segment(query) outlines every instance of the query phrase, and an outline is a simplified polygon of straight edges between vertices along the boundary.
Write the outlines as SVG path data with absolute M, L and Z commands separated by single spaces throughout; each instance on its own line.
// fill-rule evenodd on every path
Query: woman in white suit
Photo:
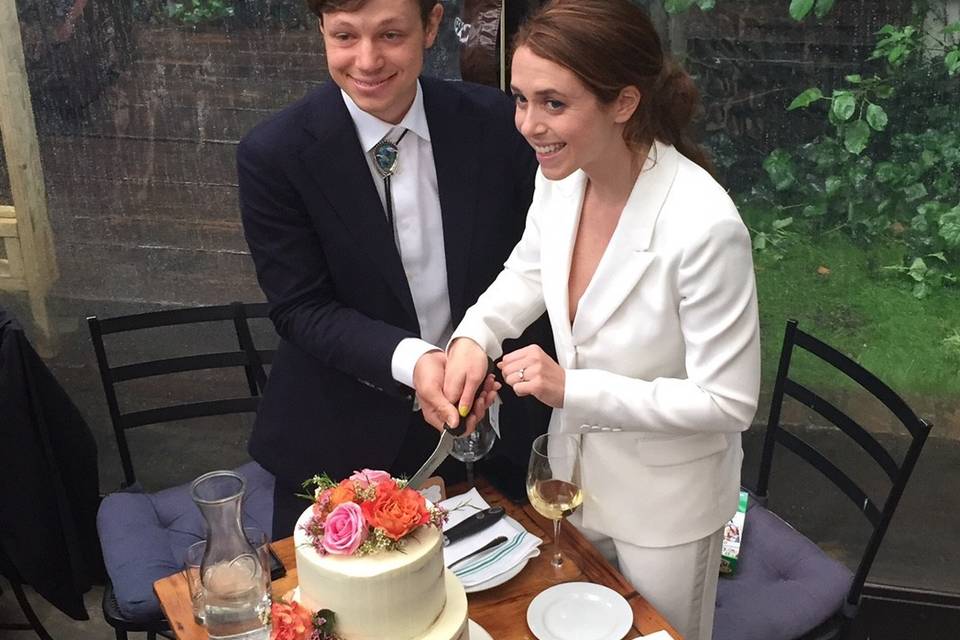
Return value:
M 487 355 L 500 357 L 502 340 L 516 336 L 546 310 L 549 314 L 559 363 L 534 345 L 505 355 L 499 365 L 505 381 L 520 395 L 533 395 L 555 408 L 549 431 L 582 433 L 582 477 L 586 498 L 573 523 L 618 561 L 622 572 L 688 640 L 711 638 L 723 525 L 736 510 L 742 457 L 740 432 L 748 428 L 756 410 L 760 373 L 757 306 L 749 235 L 731 199 L 710 175 L 705 154 L 687 135 L 699 98 L 688 75 L 666 59 L 648 16 L 626 0 L 560 0 L 547 5 L 518 32 L 512 67 L 512 90 L 516 97 L 516 125 L 537 152 L 540 170 L 525 232 L 498 278 L 465 316 L 449 345 L 444 394 L 465 412 L 484 375 Z

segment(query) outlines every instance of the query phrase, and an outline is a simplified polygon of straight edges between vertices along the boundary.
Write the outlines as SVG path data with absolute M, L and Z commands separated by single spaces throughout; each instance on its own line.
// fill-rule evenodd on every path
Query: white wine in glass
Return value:
M 580 436 L 572 434 L 544 434 L 534 439 L 526 483 L 527 494 L 531 504 L 538 513 L 554 522 L 554 555 L 551 563 L 555 568 L 563 565 L 563 557 L 560 549 L 560 529 L 563 518 L 569 516 L 582 504 L 583 498 L 580 479 Z

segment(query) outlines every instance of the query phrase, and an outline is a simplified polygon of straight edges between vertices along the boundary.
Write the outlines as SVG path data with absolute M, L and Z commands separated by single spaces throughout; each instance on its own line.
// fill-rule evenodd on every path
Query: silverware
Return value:
M 407 486 L 413 489 L 418 489 L 423 482 L 433 474 L 433 473 L 448 456 L 453 446 L 454 437 L 461 435 L 466 431 L 466 420 L 462 420 L 456 429 L 451 429 L 448 425 L 444 425 L 444 429 L 437 446 L 433 452 L 421 467 L 408 481 Z
M 449 565 L 447 567 L 451 569 L 455 566 L 465 561 L 490 550 L 502 544 L 507 541 L 507 536 L 498 536 L 486 544 Z
M 460 540 L 478 533 L 492 526 L 501 519 L 505 512 L 504 507 L 496 506 L 476 512 L 457 524 L 451 527 L 443 532 L 445 547 Z

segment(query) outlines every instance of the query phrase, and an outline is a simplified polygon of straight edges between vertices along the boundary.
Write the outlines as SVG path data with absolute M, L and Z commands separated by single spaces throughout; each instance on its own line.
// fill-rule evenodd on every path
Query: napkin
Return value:
M 648 634 L 641 637 L 634 638 L 633 640 L 673 640 L 672 636 L 665 630 L 661 630 L 656 632 L 652 634 Z
M 543 541 L 504 517 L 492 526 L 476 534 L 452 544 L 444 548 L 444 562 L 448 566 L 479 548 L 488 542 L 499 536 L 507 536 L 507 541 L 499 546 L 462 563 L 453 570 L 465 587 L 471 587 L 487 581 L 512 569 L 529 558 L 539 555 L 539 548 Z M 449 498 L 439 504 L 449 511 L 449 519 L 444 528 L 448 529 L 478 511 L 490 507 L 475 488 L 466 493 Z

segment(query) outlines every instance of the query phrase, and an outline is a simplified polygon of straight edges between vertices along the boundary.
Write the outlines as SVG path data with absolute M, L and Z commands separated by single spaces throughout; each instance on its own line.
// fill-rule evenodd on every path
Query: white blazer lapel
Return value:
M 549 196 L 543 200 L 540 210 L 542 282 L 544 301 L 555 328 L 561 330 L 560 338 L 570 339 L 570 323 L 568 319 L 568 279 L 573 250 L 586 183 L 586 175 L 581 171 L 577 171 L 561 181 L 549 182 Z
M 618 224 L 590 282 L 580 301 L 572 330 L 572 336 L 576 344 L 589 339 L 605 324 L 634 288 L 655 257 L 649 250 L 659 213 L 673 183 L 679 164 L 678 152 L 671 146 L 655 142 L 625 206 Z M 569 274 L 569 257 L 565 274 Z

